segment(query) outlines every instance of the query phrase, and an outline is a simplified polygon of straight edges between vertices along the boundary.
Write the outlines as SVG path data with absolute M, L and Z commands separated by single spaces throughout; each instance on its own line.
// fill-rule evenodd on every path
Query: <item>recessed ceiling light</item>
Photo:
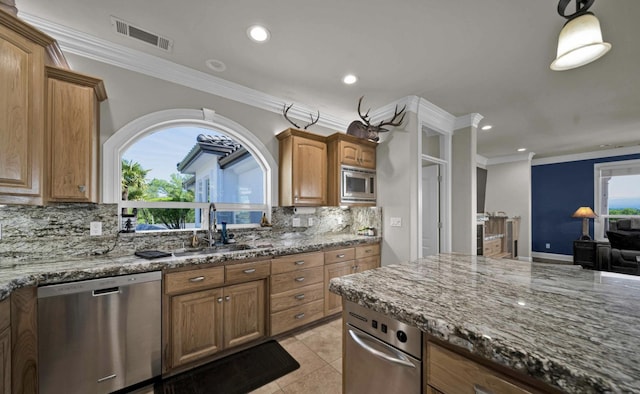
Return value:
M 493 126 L 491 125 L 485 125 L 481 127 L 481 130 L 487 131 L 492 129 Z
M 523 152 L 527 150 L 526 148 L 520 148 L 516 150 L 519 152 Z
M 349 74 L 343 77 L 343 83 L 348 84 L 353 84 L 358 81 L 356 76 L 352 74 Z
M 256 42 L 265 42 L 269 39 L 270 35 L 269 31 L 264 27 L 259 25 L 255 25 L 248 28 L 247 33 L 250 39 L 251 39 Z
M 207 67 L 217 72 L 222 72 L 226 70 L 226 66 L 222 61 L 215 59 L 209 59 L 205 62 L 207 66 Z

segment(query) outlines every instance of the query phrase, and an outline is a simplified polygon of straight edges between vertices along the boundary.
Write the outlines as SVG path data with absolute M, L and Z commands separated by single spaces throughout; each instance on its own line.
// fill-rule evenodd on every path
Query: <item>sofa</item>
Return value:
M 610 250 L 608 258 L 608 270 L 610 271 L 628 274 L 640 275 L 640 264 L 637 257 L 640 256 L 640 219 L 621 219 L 610 223 L 610 230 L 606 232 L 610 245 Z

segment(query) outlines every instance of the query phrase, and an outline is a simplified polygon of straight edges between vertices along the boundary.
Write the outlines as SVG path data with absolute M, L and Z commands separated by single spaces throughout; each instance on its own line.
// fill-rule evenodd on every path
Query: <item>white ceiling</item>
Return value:
M 637 22 L 640 6 L 639 0 L 598 0 L 591 9 L 601 21 L 604 39 L 614 46 L 606 56 L 582 68 L 561 72 L 550 71 L 549 66 L 555 55 L 558 34 L 565 20 L 556 13 L 557 0 L 334 0 L 312 1 L 276 0 L 191 1 L 159 0 L 16 0 L 20 11 L 276 96 L 287 102 L 296 102 L 348 121 L 357 119 L 357 99 L 364 94 L 364 108 L 377 108 L 408 95 L 418 95 L 456 116 L 477 112 L 485 117 L 481 123 L 495 126 L 488 132 L 478 132 L 478 153 L 488 158 L 515 154 L 517 148 L 524 147 L 539 157 L 598 150 L 606 143 L 607 148 L 640 145 L 640 26 Z M 167 52 L 116 34 L 111 27 L 111 15 L 139 27 L 174 40 L 173 51 Z M 256 22 L 268 26 L 272 39 L 262 45 L 247 39 L 246 29 Z M 218 74 L 205 66 L 206 59 L 218 59 L 226 64 L 227 70 Z M 347 73 L 357 74 L 360 82 L 351 86 L 342 85 L 341 78 Z

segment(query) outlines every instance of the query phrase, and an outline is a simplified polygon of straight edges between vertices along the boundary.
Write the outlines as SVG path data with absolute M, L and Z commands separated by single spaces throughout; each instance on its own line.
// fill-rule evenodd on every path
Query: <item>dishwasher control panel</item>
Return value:
M 346 323 L 363 331 L 368 333 L 376 338 L 410 354 L 418 359 L 422 359 L 422 332 L 417 328 L 404 323 L 390 317 L 382 313 L 371 310 L 351 301 L 347 301 L 345 307 L 346 315 Z

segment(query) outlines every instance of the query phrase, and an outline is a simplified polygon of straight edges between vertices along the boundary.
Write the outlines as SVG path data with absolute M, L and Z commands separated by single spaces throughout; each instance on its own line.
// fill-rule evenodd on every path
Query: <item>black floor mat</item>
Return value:
M 171 394 L 209 394 L 220 393 L 229 394 L 250 392 L 300 367 L 299 363 L 284 350 L 277 341 L 272 340 L 246 350 L 233 354 L 221 359 L 167 379 L 161 382 L 162 390 L 155 390 L 156 393 Z

